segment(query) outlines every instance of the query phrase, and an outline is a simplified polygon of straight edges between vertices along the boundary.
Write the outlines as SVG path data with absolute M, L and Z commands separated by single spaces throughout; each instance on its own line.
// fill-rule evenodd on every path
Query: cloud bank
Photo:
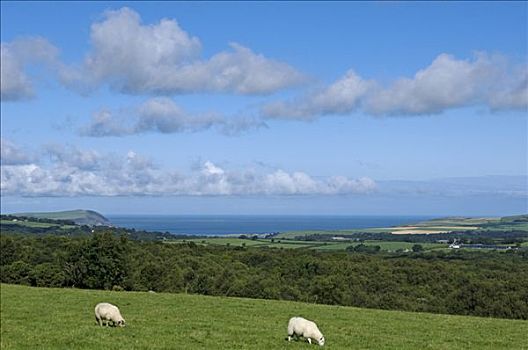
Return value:
M 168 134 L 186 132 L 196 132 L 213 129 L 227 135 L 233 135 L 258 128 L 267 127 L 263 121 L 250 117 L 235 116 L 229 117 L 213 112 L 195 114 L 187 112 L 170 99 L 165 97 L 158 97 L 150 99 L 126 114 L 104 110 L 94 113 L 89 124 L 80 129 L 80 135 L 85 136 L 97 137 L 114 136 L 121 136 L 154 132 Z
M 327 115 L 347 115 L 358 112 L 376 116 L 412 116 L 438 114 L 452 108 L 480 105 L 486 106 L 491 110 L 526 110 L 528 106 L 528 67 L 524 65 L 513 65 L 502 56 L 479 53 L 471 60 L 460 60 L 449 54 L 441 54 L 427 67 L 417 72 L 413 78 L 399 78 L 387 87 L 373 80 L 365 80 L 352 70 L 348 71 L 344 76 L 329 86 L 291 101 L 273 102 L 262 107 L 261 112 L 264 118 L 310 120 Z
M 18 165 L 27 164 L 31 162 L 32 158 L 23 150 L 8 140 L 1 138 L 0 141 L 0 165 Z
M 186 172 L 163 169 L 151 159 L 132 151 L 125 154 L 103 153 L 92 150 L 82 150 L 75 147 L 53 144 L 44 146 L 41 152 L 33 154 L 24 150 L 7 140 L 2 140 L 2 156 L 0 189 L 2 196 L 43 197 L 114 196 L 257 196 L 263 197 L 278 196 L 318 196 L 365 195 L 389 198 L 414 197 L 445 198 L 485 196 L 528 199 L 527 176 L 487 176 L 460 178 L 435 179 L 424 181 L 413 181 L 393 180 L 375 181 L 369 177 L 351 178 L 345 176 L 315 177 L 301 171 L 288 172 L 282 169 L 258 168 L 230 169 L 208 160 L 201 162 Z
M 266 196 L 366 194 L 376 190 L 376 183 L 370 178 L 351 179 L 343 176 L 338 176 L 322 179 L 317 179 L 303 172 L 295 172 L 291 173 L 281 170 L 265 173 L 259 173 L 253 170 L 227 170 L 210 161 L 206 161 L 188 174 L 160 169 L 151 159 L 143 157 L 132 151 L 123 156 L 112 154 L 101 154 L 95 151 L 86 151 L 75 148 L 56 145 L 50 145 L 45 148 L 45 161 L 37 162 L 27 161 L 6 163 L 1 166 L 1 194 L 33 197 L 106 196 L 235 196 L 262 195 Z
M 59 59 L 59 49 L 42 37 L 25 37 L 1 44 L 1 101 L 23 101 L 34 97 L 35 67 L 49 72 L 62 84 L 83 94 L 108 85 L 112 90 L 125 94 L 159 96 L 199 93 L 222 93 L 252 95 L 265 95 L 307 83 L 306 77 L 295 68 L 285 63 L 264 56 L 240 44 L 230 42 L 229 49 L 214 54 L 207 58 L 202 57 L 202 44 L 199 38 L 185 31 L 176 20 L 167 18 L 151 24 L 143 23 L 139 14 L 130 8 L 124 7 L 118 10 L 106 11 L 90 28 L 90 48 L 82 61 L 67 65 Z M 401 77 L 388 84 L 362 77 L 352 68 L 333 83 L 287 101 L 270 101 L 255 112 L 261 121 L 251 118 L 229 118 L 218 113 L 190 114 L 161 96 L 148 102 L 143 111 L 136 111 L 132 121 L 116 117 L 114 112 L 103 110 L 94 115 L 90 124 L 82 129 L 83 134 L 93 136 L 119 136 L 148 132 L 194 132 L 215 128 L 226 134 L 235 134 L 242 131 L 263 126 L 266 119 L 291 119 L 307 121 L 330 115 L 349 115 L 360 113 L 376 116 L 414 116 L 438 114 L 450 109 L 471 106 L 485 106 L 491 111 L 517 110 L 528 111 L 528 67 L 525 62 L 516 65 L 502 55 L 479 52 L 469 59 L 461 59 L 446 53 L 439 54 L 428 66 L 419 70 L 411 77 Z

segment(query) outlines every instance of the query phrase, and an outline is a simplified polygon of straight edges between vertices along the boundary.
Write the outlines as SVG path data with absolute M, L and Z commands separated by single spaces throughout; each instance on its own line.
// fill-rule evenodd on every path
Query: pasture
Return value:
M 173 240 L 166 242 L 170 244 L 194 242 L 195 244 L 224 246 L 241 247 L 252 247 L 283 248 L 287 249 L 308 248 L 315 248 L 323 245 L 323 242 L 297 241 L 293 240 L 261 239 L 263 238 L 255 239 L 225 238 L 223 237 L 210 237 L 208 238 L 186 239 Z
M 324 348 L 335 349 L 527 349 L 528 322 L 524 321 L 377 310 L 335 306 L 318 305 L 294 302 L 201 296 L 197 295 L 136 292 L 97 291 L 93 290 L 35 288 L 1 284 L 1 349 L 98 349 L 107 348 L 140 349 L 313 349 L 320 348 L 301 341 L 288 343 L 285 339 L 287 322 L 290 316 L 300 315 L 316 321 L 328 341 Z M 102 300 L 118 305 L 128 325 L 124 328 L 109 328 L 96 326 L 93 307 Z
M 29 221 L 15 221 L 17 222 L 10 220 L 0 220 L 0 224 L 3 225 L 10 225 L 15 227 L 18 226 L 22 227 L 41 228 L 48 228 L 53 227 L 59 229 L 71 229 L 76 227 L 73 225 L 65 225 L 61 224 L 49 223 L 33 221 L 27 220 Z
M 339 240 L 326 242 L 316 241 L 301 241 L 289 239 L 244 239 L 236 238 L 208 237 L 210 238 L 188 239 L 183 239 L 170 241 L 166 242 L 170 244 L 181 243 L 194 242 L 195 244 L 240 247 L 278 248 L 289 249 L 308 249 L 322 251 L 335 251 L 344 250 L 350 246 L 358 246 L 360 242 L 348 240 Z M 367 246 L 380 246 L 382 251 L 411 250 L 415 243 L 406 242 L 388 241 L 368 240 L 361 243 Z M 447 244 L 427 243 L 421 243 L 424 250 L 441 249 L 447 248 Z

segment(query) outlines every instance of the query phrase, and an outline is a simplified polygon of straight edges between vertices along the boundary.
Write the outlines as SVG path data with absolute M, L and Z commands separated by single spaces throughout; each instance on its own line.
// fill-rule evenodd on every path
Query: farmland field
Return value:
M 23 226 L 37 228 L 45 228 L 54 227 L 62 229 L 70 229 L 76 227 L 73 225 L 66 225 L 50 223 L 41 222 L 33 221 L 18 221 L 14 222 L 10 220 L 2 220 L 1 219 L 0 224 L 5 225 Z
M 308 304 L 294 302 L 199 296 L 195 295 L 135 292 L 94 291 L 90 290 L 35 288 L 1 284 L 1 349 L 95 349 L 112 348 L 111 344 L 118 344 L 121 349 L 304 349 L 317 348 L 301 341 L 288 343 L 285 339 L 288 317 L 300 315 L 316 321 L 327 340 L 325 348 L 332 349 L 527 349 L 526 336 L 528 332 L 528 322 L 524 321 L 377 310 Z M 118 305 L 128 325 L 124 328 L 107 328 L 97 326 L 93 315 L 93 306 L 103 300 Z
M 307 242 L 287 240 L 276 240 L 272 241 L 269 239 L 259 239 L 255 240 L 249 239 L 232 238 L 214 237 L 209 238 L 185 239 L 174 240 L 167 243 L 180 243 L 193 242 L 197 244 L 212 245 L 220 245 L 224 246 L 229 245 L 234 247 L 238 246 L 279 248 L 304 248 L 321 245 L 321 242 Z
M 275 238 L 290 239 L 301 236 L 322 235 L 332 236 L 349 235 L 360 233 L 381 233 L 404 234 L 431 234 L 446 233 L 458 231 L 471 231 L 482 230 L 505 231 L 517 230 L 518 231 L 528 231 L 528 219 L 526 215 L 521 215 L 513 217 L 493 218 L 445 218 L 435 219 L 419 222 L 413 224 L 400 226 L 357 229 L 333 230 L 311 230 L 282 232 Z
M 336 250 L 344 250 L 350 246 L 355 246 L 360 244 L 359 242 L 347 241 L 324 242 L 314 241 L 300 241 L 285 239 L 259 239 L 255 240 L 247 239 L 211 237 L 213 238 L 185 239 L 172 241 L 167 243 L 180 243 L 193 242 L 197 244 L 210 245 L 229 245 L 234 247 L 238 246 L 255 247 L 279 248 L 288 249 L 309 249 L 325 251 Z M 361 242 L 368 246 L 380 246 L 381 250 L 386 251 L 390 251 L 411 249 L 415 243 L 403 242 L 381 241 L 372 241 Z M 426 243 L 421 244 L 424 249 L 446 248 L 447 244 Z

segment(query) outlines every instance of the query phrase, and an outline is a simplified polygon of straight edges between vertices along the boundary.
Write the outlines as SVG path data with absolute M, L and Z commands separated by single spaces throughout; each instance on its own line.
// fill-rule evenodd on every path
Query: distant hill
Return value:
M 98 226 L 110 226 L 111 222 L 105 217 L 99 213 L 91 210 L 82 210 L 77 210 L 66 211 L 48 212 L 39 212 L 17 213 L 12 215 L 19 216 L 41 218 L 51 219 L 58 220 L 68 220 L 73 221 L 77 224 L 81 225 Z
M 519 215 L 503 217 L 501 218 L 501 222 L 511 222 L 515 223 L 524 222 L 528 222 L 528 214 L 523 214 Z

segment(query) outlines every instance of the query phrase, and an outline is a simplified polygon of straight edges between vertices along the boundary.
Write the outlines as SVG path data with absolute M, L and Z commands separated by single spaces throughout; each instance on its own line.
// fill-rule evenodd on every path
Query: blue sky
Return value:
M 2 145 L 2 212 L 88 208 L 108 213 L 237 214 L 503 215 L 528 212 L 528 131 L 527 4 L 523 2 L 305 2 L 130 2 L 1 2 L 2 77 L 1 128 Z

